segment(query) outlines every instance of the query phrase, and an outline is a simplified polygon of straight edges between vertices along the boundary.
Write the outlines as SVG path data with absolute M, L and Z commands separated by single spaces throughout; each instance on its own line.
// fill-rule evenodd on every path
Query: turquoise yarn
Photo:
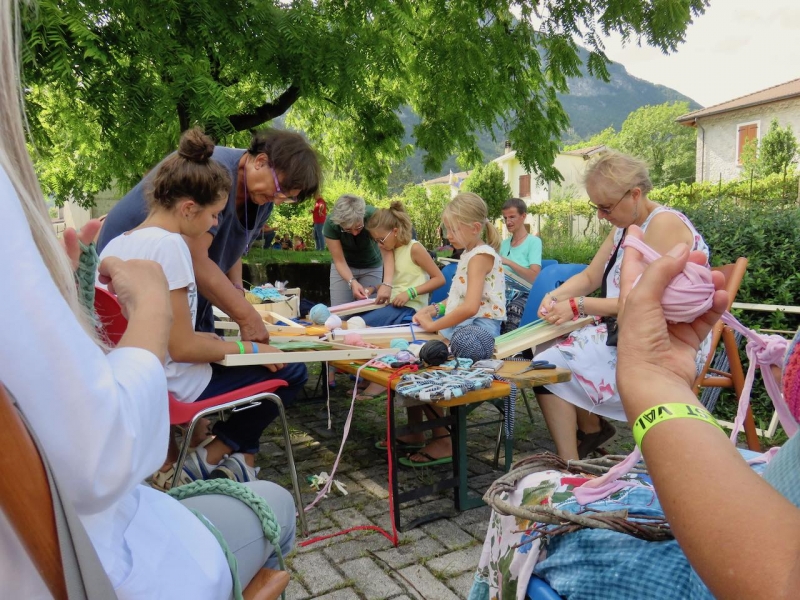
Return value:
M 399 338 L 391 340 L 390 345 L 391 348 L 399 350 L 407 350 L 409 346 L 409 342 L 407 340 Z
M 331 315 L 329 308 L 323 304 L 318 304 L 313 306 L 309 313 L 309 316 L 312 322 L 318 325 L 323 325 L 325 322 Z
M 277 555 L 281 570 L 286 570 L 280 546 L 280 527 L 273 512 L 265 500 L 247 487 L 228 479 L 221 478 L 194 482 L 171 489 L 167 493 L 178 500 L 197 496 L 218 494 L 225 495 L 238 499 L 252 509 L 260 521 L 266 538 L 272 545 Z M 239 578 L 237 561 L 220 532 L 199 512 L 192 510 L 193 514 L 205 525 L 218 541 L 226 557 L 233 578 L 233 596 L 235 600 L 243 600 L 241 583 Z M 285 599 L 285 592 L 280 596 Z

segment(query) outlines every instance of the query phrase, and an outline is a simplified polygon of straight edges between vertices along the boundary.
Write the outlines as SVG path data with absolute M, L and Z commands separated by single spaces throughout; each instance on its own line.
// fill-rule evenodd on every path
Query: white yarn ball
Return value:
M 326 319 L 324 325 L 328 330 L 332 331 L 336 329 L 341 327 L 342 323 L 341 318 L 337 315 L 332 315 Z
M 363 318 L 358 316 L 354 316 L 349 319 L 347 323 L 348 323 L 348 329 L 353 330 L 366 328 L 366 324 Z

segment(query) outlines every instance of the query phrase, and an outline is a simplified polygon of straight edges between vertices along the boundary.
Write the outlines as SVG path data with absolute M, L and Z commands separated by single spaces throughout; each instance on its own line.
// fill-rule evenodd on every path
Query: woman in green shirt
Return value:
M 542 242 L 537 236 L 529 234 L 525 227 L 525 218 L 527 211 L 526 203 L 518 198 L 511 198 L 505 202 L 502 208 L 502 215 L 507 228 L 512 235 L 501 243 L 500 252 L 502 264 L 517 276 L 532 284 L 541 270 Z M 507 304 L 506 308 L 507 320 L 503 326 L 503 332 L 510 331 L 518 327 L 529 294 L 522 292 L 518 289 L 507 288 L 506 292 Z
M 377 301 L 381 304 L 388 302 L 391 294 L 394 269 L 394 259 L 391 252 L 383 252 L 365 229 L 365 222 L 377 211 L 374 207 L 366 205 L 365 201 L 358 196 L 345 194 L 337 200 L 323 227 L 323 234 L 332 258 L 330 277 L 330 301 L 332 306 L 367 298 L 371 290 L 377 290 Z

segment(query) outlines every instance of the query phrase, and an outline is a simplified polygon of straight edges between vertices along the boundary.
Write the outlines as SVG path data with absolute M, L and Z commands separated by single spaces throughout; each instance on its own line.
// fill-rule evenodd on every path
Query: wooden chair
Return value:
M 738 398 L 741 394 L 744 384 L 745 376 L 734 331 L 720 321 L 715 326 L 712 333 L 712 342 L 711 349 L 704 366 L 694 382 L 693 390 L 697 395 L 702 387 L 733 388 Z M 726 289 L 729 295 L 729 311 L 735 299 L 746 271 L 748 262 L 747 258 L 741 257 L 734 263 L 712 269 L 724 273 L 726 284 Z M 760 444 L 752 411 L 748 409 L 744 424 L 745 433 L 748 446 L 751 450 L 760 451 Z M 719 370 L 712 368 L 712 363 L 721 340 L 729 364 L 728 371 Z
M 67 591 L 55 520 L 55 514 L 47 475 L 39 453 L 5 388 L 0 383 L 0 420 L 4 425 L 4 439 L 14 451 L 0 454 L 0 506 L 50 592 L 56 600 L 67 600 Z M 259 571 L 243 592 L 245 600 L 277 600 L 288 585 L 290 578 L 289 573 L 264 568 Z

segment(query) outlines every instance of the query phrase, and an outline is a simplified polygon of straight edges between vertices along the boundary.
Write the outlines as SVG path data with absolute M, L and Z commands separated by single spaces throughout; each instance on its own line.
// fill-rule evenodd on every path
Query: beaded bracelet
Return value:
M 569 303 L 573 313 L 573 320 L 577 320 L 579 317 L 579 313 L 575 298 L 570 297 L 572 298 L 569 298 Z
M 587 316 L 584 309 L 584 300 L 585 298 L 586 297 L 582 296 L 578 298 L 578 304 L 579 318 L 584 318 Z

